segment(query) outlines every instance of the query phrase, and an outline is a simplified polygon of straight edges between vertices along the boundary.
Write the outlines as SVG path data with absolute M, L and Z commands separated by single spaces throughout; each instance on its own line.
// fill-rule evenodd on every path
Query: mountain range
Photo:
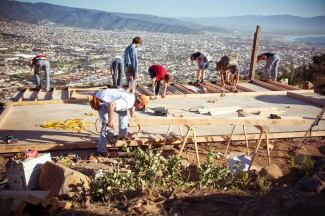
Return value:
M 119 30 L 126 29 L 140 31 L 191 34 L 199 34 L 205 31 L 215 32 L 246 31 L 251 32 L 255 31 L 257 25 L 261 26 L 263 31 L 277 33 L 321 34 L 325 34 L 325 16 L 321 16 L 310 18 L 305 18 L 287 15 L 267 16 L 241 16 L 225 17 L 203 18 L 184 18 L 178 19 L 166 18 L 149 15 L 120 13 L 108 12 L 96 10 L 76 8 L 61 6 L 45 3 L 29 3 L 4 0 L 0 0 L 0 19 L 12 21 L 19 21 L 36 24 L 51 24 L 86 28 L 91 28 L 111 30 Z

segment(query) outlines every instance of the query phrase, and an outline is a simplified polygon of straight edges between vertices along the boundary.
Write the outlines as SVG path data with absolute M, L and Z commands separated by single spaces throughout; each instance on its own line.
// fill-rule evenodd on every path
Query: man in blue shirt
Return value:
M 128 85 L 128 89 L 131 93 L 135 94 L 136 80 L 138 77 L 138 58 L 137 49 L 142 43 L 142 39 L 139 37 L 135 37 L 132 42 L 125 50 L 125 55 L 124 59 L 125 67 L 125 73 L 127 80 Z

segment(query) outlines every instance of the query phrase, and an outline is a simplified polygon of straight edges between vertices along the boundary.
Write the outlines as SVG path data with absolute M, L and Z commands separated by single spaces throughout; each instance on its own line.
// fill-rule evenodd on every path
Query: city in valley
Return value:
M 238 54 L 241 80 L 248 78 L 252 52 L 253 42 L 255 32 L 247 33 L 232 32 L 226 33 L 218 33 L 204 32 L 200 35 L 141 32 L 126 30 L 120 31 L 88 29 L 49 25 L 38 25 L 16 22 L 0 21 L 1 30 L 0 35 L 0 101 L 10 100 L 13 95 L 22 88 L 35 87 L 33 77 L 30 73 L 30 60 L 38 53 L 46 54 L 51 64 L 51 86 L 59 87 L 66 86 L 97 86 L 110 85 L 112 81 L 111 76 L 108 72 L 107 67 L 113 56 L 124 56 L 124 50 L 131 43 L 133 38 L 139 35 L 144 42 L 138 50 L 139 72 L 139 83 L 150 84 L 150 79 L 147 68 L 153 64 L 159 64 L 165 67 L 172 76 L 174 82 L 185 82 L 196 81 L 197 64 L 190 61 L 190 54 L 199 51 L 210 55 L 213 59 L 207 71 L 207 80 L 213 81 L 219 79 L 219 72 L 215 70 L 215 62 L 225 55 Z M 280 75 L 302 65 L 310 63 L 314 55 L 324 52 L 324 50 L 304 43 L 291 42 L 287 39 L 294 36 L 282 34 L 282 35 L 263 32 L 263 25 L 260 37 L 259 52 L 274 52 L 280 55 L 281 59 L 279 71 Z M 259 64 L 256 69 L 261 71 L 265 64 Z

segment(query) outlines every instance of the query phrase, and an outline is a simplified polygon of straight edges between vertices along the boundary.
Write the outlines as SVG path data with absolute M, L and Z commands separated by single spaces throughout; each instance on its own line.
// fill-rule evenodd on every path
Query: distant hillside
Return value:
M 309 18 L 304 18 L 296 16 L 286 15 L 262 16 L 258 16 L 249 15 L 245 16 L 222 17 L 206 18 L 183 18 L 179 20 L 186 20 L 187 22 L 198 23 L 202 25 L 213 26 L 217 26 L 223 28 L 240 31 L 248 31 L 250 32 L 255 31 L 257 25 L 260 25 L 262 27 L 262 31 L 268 32 L 279 33 L 288 33 L 311 34 L 325 34 L 325 16 L 320 16 Z
M 88 28 L 100 28 L 109 30 L 118 29 L 125 29 L 142 31 L 189 34 L 198 34 L 205 30 L 218 32 L 226 30 L 216 27 L 210 27 L 186 22 L 175 19 L 157 17 L 157 16 L 142 15 L 130 14 L 114 13 L 95 10 L 75 8 L 61 6 L 44 3 L 27 3 L 12 1 L 0 0 L 0 18 L 8 20 L 20 21 L 37 24 L 38 23 L 54 23 L 60 25 Z

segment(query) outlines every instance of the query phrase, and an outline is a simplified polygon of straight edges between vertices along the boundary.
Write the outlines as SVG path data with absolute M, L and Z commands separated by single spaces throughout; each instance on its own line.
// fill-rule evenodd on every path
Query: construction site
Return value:
M 300 145 L 303 150 L 297 150 L 301 154 L 320 157 L 322 154 L 316 149 L 324 147 L 325 125 L 322 114 L 325 104 L 325 96 L 316 93 L 312 90 L 304 90 L 283 84 L 270 81 L 266 82 L 256 80 L 248 83 L 241 82 L 238 86 L 239 93 L 227 92 L 225 97 L 220 97 L 221 88 L 218 83 L 206 83 L 197 85 L 174 83 L 168 86 L 166 98 L 154 98 L 146 87 L 139 85 L 136 89 L 137 93 L 146 95 L 150 98 L 147 110 L 142 112 L 137 112 L 137 117 L 129 120 L 129 131 L 135 133 L 135 139 L 128 141 L 118 140 L 115 145 L 107 144 L 112 159 L 122 156 L 121 148 L 126 142 L 129 147 L 140 147 L 150 145 L 181 157 L 184 164 L 190 165 L 204 162 L 208 149 L 214 147 L 221 157 L 219 163 L 226 161 L 227 153 L 243 152 L 253 158 L 251 166 L 260 167 L 276 164 L 284 170 L 289 157 L 289 151 Z M 13 154 L 29 150 L 36 150 L 40 152 L 51 152 L 51 156 L 74 155 L 79 154 L 82 159 L 90 155 L 96 150 L 101 123 L 96 121 L 99 117 L 89 106 L 87 95 L 108 87 L 97 87 L 95 88 L 79 88 L 53 89 L 49 93 L 41 90 L 27 89 L 22 91 L 10 102 L 4 104 L 0 124 L 1 128 L 0 135 L 3 139 L 0 145 L 0 152 L 5 155 Z M 78 119 L 85 123 L 85 128 L 75 130 L 59 128 L 44 127 L 45 122 L 64 122 L 70 119 Z M 97 170 L 104 167 L 105 159 L 98 159 L 92 162 L 90 158 L 85 164 L 89 169 L 86 174 L 91 175 Z M 9 134 L 18 140 L 13 143 L 8 143 L 5 139 Z M 137 124 L 141 124 L 144 129 L 143 133 L 137 133 Z M 156 108 L 161 108 L 164 112 L 156 113 Z M 317 140 L 310 145 L 310 140 Z M 278 118 L 270 118 L 271 114 Z M 115 125 L 119 124 L 115 117 Z M 107 173 L 109 168 L 103 168 Z
M 324 119 L 325 96 L 310 89 L 303 89 L 278 82 L 255 80 L 252 72 L 250 82 L 240 81 L 237 87 L 238 93 L 231 92 L 231 85 L 226 85 L 226 94 L 221 97 L 222 88 L 219 81 L 208 81 L 200 83 L 171 83 L 167 88 L 166 97 L 153 96 L 149 86 L 138 84 L 136 92 L 147 97 L 150 101 L 145 111 L 136 112 L 136 118 L 129 118 L 128 130 L 135 135 L 133 140 L 118 140 L 114 143 L 107 143 L 109 157 L 95 156 L 101 125 L 97 112 L 92 110 L 88 102 L 88 96 L 108 87 L 104 86 L 88 88 L 53 88 L 49 91 L 28 88 L 22 90 L 8 102 L 3 103 L 0 118 L 0 152 L 1 168 L 0 215 L 194 215 L 323 215 L 325 198 L 324 191 L 325 124 Z M 216 164 L 234 169 L 230 161 L 240 160 L 245 171 L 262 170 L 272 179 L 281 179 L 290 171 L 290 161 L 294 158 L 297 163 L 305 163 L 307 159 L 320 164 L 307 180 L 290 185 L 281 180 L 276 183 L 279 187 L 273 191 L 256 197 L 247 194 L 213 188 L 193 188 L 189 191 L 169 191 L 161 192 L 143 183 L 142 190 L 119 194 L 110 198 L 109 204 L 93 202 L 88 198 L 80 197 L 84 189 L 91 187 L 89 178 L 104 173 L 109 173 L 116 168 L 120 158 L 126 158 L 133 154 L 122 149 L 126 147 L 134 151 L 148 146 L 161 153 L 166 158 L 173 156 L 179 157 L 183 172 L 192 173 L 189 179 L 200 178 L 191 169 L 202 166 L 208 161 L 209 151 L 213 150 Z M 258 47 L 255 37 L 252 59 L 252 67 L 254 71 Z M 120 171 L 132 175 L 135 171 L 126 166 Z M 138 133 L 138 123 L 145 131 Z M 118 118 L 114 117 L 114 125 L 118 125 Z M 239 158 L 249 158 L 247 162 Z M 113 132 L 118 133 L 117 126 Z

